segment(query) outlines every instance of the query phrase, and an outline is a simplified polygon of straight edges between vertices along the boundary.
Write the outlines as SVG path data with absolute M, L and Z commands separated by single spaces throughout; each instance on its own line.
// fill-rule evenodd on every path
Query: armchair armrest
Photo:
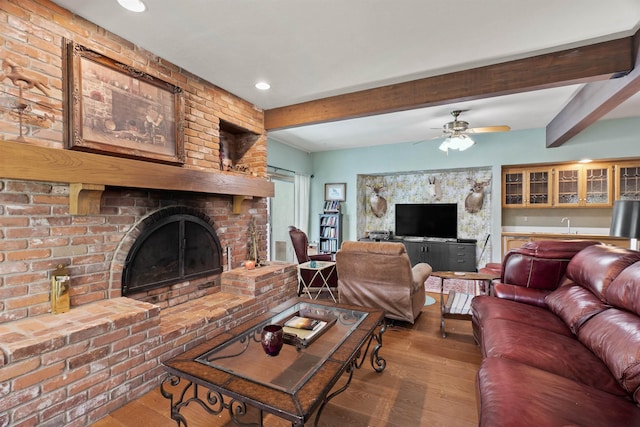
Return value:
M 412 269 L 413 280 L 414 284 L 421 285 L 424 289 L 424 283 L 430 276 L 432 271 L 432 267 L 427 263 L 417 263 Z
M 316 254 L 314 255 L 309 255 L 310 260 L 319 261 L 332 261 L 332 257 L 331 254 Z
M 502 283 L 493 283 L 493 295 L 496 297 L 511 300 L 541 307 L 546 307 L 545 298 L 551 291 L 533 288 L 527 288 L 522 286 Z

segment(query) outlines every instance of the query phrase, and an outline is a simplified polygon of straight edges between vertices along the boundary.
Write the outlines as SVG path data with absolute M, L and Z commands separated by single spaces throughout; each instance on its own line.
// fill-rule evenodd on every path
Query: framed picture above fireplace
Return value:
M 65 99 L 65 140 L 67 148 L 173 164 L 184 164 L 184 102 L 181 88 L 105 56 L 72 41 L 65 41 L 64 95 Z

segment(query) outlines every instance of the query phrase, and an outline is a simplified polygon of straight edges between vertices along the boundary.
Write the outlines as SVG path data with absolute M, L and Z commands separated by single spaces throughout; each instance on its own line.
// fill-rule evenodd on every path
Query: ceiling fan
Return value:
M 475 144 L 475 141 L 468 136 L 468 134 L 510 131 L 510 127 L 506 125 L 498 125 L 494 126 L 470 128 L 468 122 L 462 120 L 458 120 L 459 115 L 467 110 L 453 110 L 451 113 L 455 120 L 443 124 L 442 133 L 438 138 L 446 137 L 439 147 L 439 149 L 448 153 L 448 150 L 453 149 L 463 151 Z

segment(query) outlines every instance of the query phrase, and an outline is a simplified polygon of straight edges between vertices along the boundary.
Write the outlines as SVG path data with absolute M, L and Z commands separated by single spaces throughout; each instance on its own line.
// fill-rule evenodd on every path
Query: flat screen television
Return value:
M 395 204 L 395 232 L 396 236 L 413 237 L 423 237 L 453 239 L 457 239 L 457 204 L 453 203 L 436 203 L 432 204 Z

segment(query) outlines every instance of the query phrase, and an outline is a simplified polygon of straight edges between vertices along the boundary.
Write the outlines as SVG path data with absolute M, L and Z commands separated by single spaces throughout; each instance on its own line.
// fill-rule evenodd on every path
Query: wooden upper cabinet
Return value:
M 614 165 L 615 193 L 615 200 L 640 200 L 640 160 L 634 160 L 636 161 L 622 162 L 618 162 Z
M 502 206 L 507 208 L 528 207 L 532 208 L 539 207 L 552 207 L 552 201 L 551 191 L 552 187 L 552 167 L 535 167 L 533 168 L 512 168 L 504 169 L 502 175 Z
M 611 163 L 587 163 L 562 166 L 556 166 L 554 169 L 555 174 L 554 185 L 554 206 L 559 207 L 610 207 L 613 203 L 613 167 Z

